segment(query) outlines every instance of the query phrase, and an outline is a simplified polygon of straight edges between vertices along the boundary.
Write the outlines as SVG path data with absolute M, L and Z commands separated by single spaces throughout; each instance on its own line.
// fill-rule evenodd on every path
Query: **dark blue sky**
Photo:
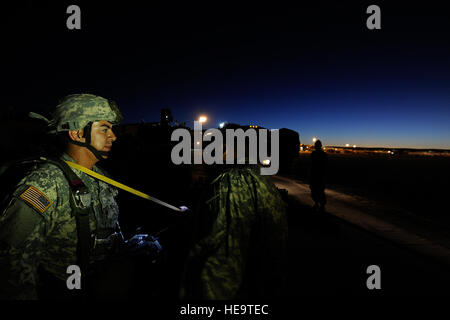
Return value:
M 65 9 L 69 3 L 54 4 L 30 1 L 20 6 L 13 6 L 2 21 L 3 48 L 8 48 L 7 57 L 3 59 L 3 75 L 8 79 L 2 105 L 22 109 L 47 109 L 55 105 L 58 99 L 69 93 L 90 92 L 117 100 L 127 122 L 158 121 L 160 108 L 171 108 L 174 118 L 191 124 L 202 112 L 209 117 L 208 126 L 216 126 L 222 121 L 244 124 L 256 124 L 269 128 L 288 128 L 298 131 L 302 142 L 309 143 L 314 136 L 321 138 L 325 145 L 343 145 L 436 148 L 450 148 L 450 64 L 449 15 L 444 8 L 430 2 L 415 7 L 407 3 L 389 4 L 379 3 L 382 14 L 382 30 L 370 31 L 365 27 L 367 2 L 347 2 L 338 4 L 318 2 L 313 5 L 271 4 L 254 3 L 245 7 L 241 4 L 221 1 L 179 5 L 173 3 L 155 2 L 144 7 L 138 3 L 93 5 L 87 2 L 78 1 L 82 11 L 82 31 L 70 31 L 65 28 Z

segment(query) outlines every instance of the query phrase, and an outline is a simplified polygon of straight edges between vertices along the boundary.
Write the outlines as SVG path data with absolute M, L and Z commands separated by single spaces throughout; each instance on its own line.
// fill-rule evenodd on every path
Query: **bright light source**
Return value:
M 262 164 L 268 166 L 266 165 L 270 165 L 270 160 L 268 159 L 266 159 L 262 161 Z
M 205 116 L 200 116 L 199 119 L 200 124 L 201 123 L 205 123 L 207 121 L 207 117 Z
M 201 144 L 199 143 L 201 142 L 197 142 L 197 145 Z
M 344 146 L 348 147 L 351 145 L 347 144 Z
M 311 140 L 315 143 L 317 140 L 317 138 L 315 137 Z
M 356 145 L 353 145 L 353 148 L 356 148 Z
M 224 122 L 223 122 L 219 124 L 219 128 L 224 128 L 224 127 L 226 123 Z

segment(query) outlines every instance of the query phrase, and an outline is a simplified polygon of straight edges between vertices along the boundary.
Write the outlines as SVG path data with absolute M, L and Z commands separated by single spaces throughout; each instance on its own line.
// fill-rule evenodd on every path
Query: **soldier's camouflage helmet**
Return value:
M 120 123 L 123 118 L 115 102 L 96 95 L 88 94 L 73 94 L 63 98 L 52 114 L 51 126 L 54 127 L 56 132 L 83 129 L 89 122 L 93 122 L 103 120 L 116 124 Z

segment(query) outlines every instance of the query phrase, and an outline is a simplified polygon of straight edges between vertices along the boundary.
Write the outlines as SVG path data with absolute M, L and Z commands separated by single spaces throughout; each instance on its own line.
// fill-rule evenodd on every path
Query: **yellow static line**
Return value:
M 144 193 L 118 182 L 100 174 L 86 168 L 78 164 L 68 161 L 64 161 L 71 167 L 77 169 L 95 178 L 112 185 L 126 191 L 148 200 L 155 202 L 176 211 L 182 211 L 181 209 L 164 202 L 156 198 L 150 196 Z

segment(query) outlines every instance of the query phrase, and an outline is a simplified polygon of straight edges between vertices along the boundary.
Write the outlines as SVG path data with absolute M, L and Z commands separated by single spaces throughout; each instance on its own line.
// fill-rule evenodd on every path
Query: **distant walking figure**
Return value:
M 314 202 L 314 209 L 317 211 L 324 212 L 325 210 L 326 198 L 324 190 L 325 190 L 325 174 L 327 162 L 327 157 L 326 153 L 322 149 L 322 144 L 320 140 L 315 141 L 315 151 L 312 152 L 311 157 L 311 162 L 310 183 L 311 195 Z

